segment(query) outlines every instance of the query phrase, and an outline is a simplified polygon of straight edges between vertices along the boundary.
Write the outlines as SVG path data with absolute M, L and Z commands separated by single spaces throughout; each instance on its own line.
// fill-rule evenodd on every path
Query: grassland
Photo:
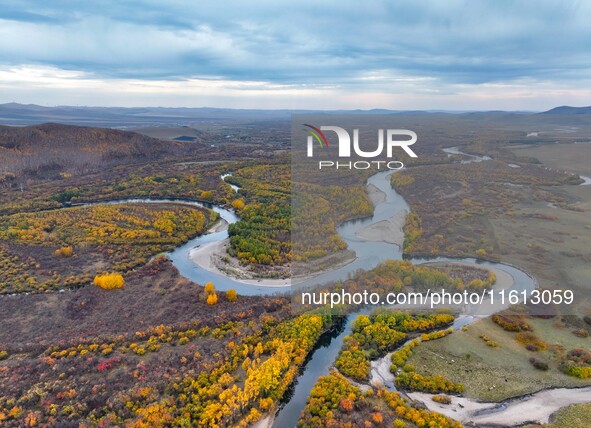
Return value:
M 550 288 L 562 287 L 572 289 L 578 294 L 578 312 L 582 315 L 591 313 L 591 290 L 587 287 L 591 282 L 591 270 L 589 266 L 591 259 L 591 250 L 588 244 L 591 236 L 591 186 L 554 186 L 534 189 L 533 193 L 528 194 L 526 189 L 521 190 L 523 199 L 515 206 L 510 219 L 500 218 L 491 219 L 494 235 L 502 247 L 503 258 L 514 262 L 535 273 L 542 286 Z M 516 149 L 515 153 L 521 156 L 535 156 L 546 165 L 554 169 L 567 171 L 584 175 L 591 174 L 588 160 L 591 155 L 591 144 L 555 144 Z
M 488 318 L 470 325 L 465 331 L 461 330 L 436 341 L 422 343 L 416 348 L 408 363 L 414 365 L 419 372 L 431 375 L 439 374 L 465 386 L 465 396 L 484 401 L 500 401 L 509 398 L 535 392 L 545 388 L 558 387 L 578 387 L 591 384 L 590 380 L 582 380 L 570 377 L 559 370 L 560 357 L 549 349 L 542 352 L 531 352 L 515 340 L 515 333 L 506 332 Z M 555 326 L 557 319 L 528 319 L 538 336 L 552 345 L 561 345 L 567 350 L 580 347 L 589 347 L 589 338 L 583 339 L 575 337 L 567 328 Z M 547 371 L 539 371 L 528 361 L 532 356 L 548 362 L 551 368 Z M 489 346 L 489 342 L 494 342 L 498 346 Z M 482 336 L 486 336 L 488 340 L 483 340 Z
M 591 166 L 589 160 L 591 157 L 591 143 L 587 142 L 582 137 L 581 142 L 576 143 L 542 144 L 513 147 L 512 152 L 519 156 L 523 156 L 535 158 L 548 167 L 564 170 L 569 172 L 586 176 L 591 176 Z
M 412 255 L 476 256 L 480 258 L 505 261 L 519 266 L 534 274 L 543 288 L 571 288 L 580 294 L 578 301 L 582 315 L 591 309 L 582 302 L 589 297 L 586 285 L 591 281 L 591 271 L 587 267 L 591 259 L 591 252 L 586 240 L 591 234 L 591 186 L 579 186 L 575 174 L 588 174 L 589 168 L 584 161 L 589 157 L 591 144 L 496 144 L 491 143 L 465 144 L 461 149 L 469 153 L 486 153 L 494 157 L 486 162 L 442 164 L 436 166 L 411 168 L 393 177 L 393 182 L 398 191 L 404 195 L 413 210 L 405 227 L 406 236 L 405 253 Z
M 591 419 L 591 405 L 587 404 L 581 404 L 579 405 L 575 405 L 562 409 L 552 416 L 552 420 L 550 423 L 542 425 L 530 425 L 524 428 L 587 428 Z

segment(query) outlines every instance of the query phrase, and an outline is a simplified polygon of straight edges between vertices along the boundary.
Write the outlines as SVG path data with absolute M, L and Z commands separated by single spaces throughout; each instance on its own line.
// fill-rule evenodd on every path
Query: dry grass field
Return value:
M 519 146 L 519 148 L 511 150 L 517 155 L 522 156 L 530 156 L 536 158 L 545 165 L 552 168 L 562 169 L 571 172 L 587 176 L 591 176 L 591 142 L 584 142 L 583 138 L 581 142 L 573 143 L 549 144 L 530 146 Z
M 450 335 L 438 340 L 422 343 L 416 348 L 408 363 L 414 366 L 419 373 L 430 375 L 441 375 L 455 382 L 465 384 L 465 396 L 484 401 L 498 401 L 535 392 L 549 387 L 578 387 L 591 384 L 591 380 L 581 380 L 563 374 L 558 368 L 558 359 L 550 349 L 540 352 L 531 352 L 515 340 L 515 333 L 506 332 L 488 318 L 470 325 L 466 331 L 457 331 Z M 534 331 L 538 336 L 552 344 L 561 344 L 567 349 L 584 346 L 588 347 L 591 342 L 589 338 L 581 339 L 576 337 L 567 329 L 558 329 L 553 325 L 558 321 L 551 320 L 534 320 Z M 550 367 L 548 371 L 542 371 L 535 368 L 529 361 L 532 356 L 548 362 Z M 480 336 L 487 336 L 490 341 L 486 342 Z M 489 346 L 488 342 L 497 343 L 495 347 Z

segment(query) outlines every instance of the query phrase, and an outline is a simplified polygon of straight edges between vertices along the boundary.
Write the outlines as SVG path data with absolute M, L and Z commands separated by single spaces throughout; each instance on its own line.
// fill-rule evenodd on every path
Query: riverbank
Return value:
M 370 200 L 374 206 L 374 207 L 380 204 L 385 201 L 386 198 L 386 194 L 373 184 L 368 184 L 366 187 L 366 192 Z
M 242 284 L 266 287 L 286 288 L 297 283 L 302 283 L 315 278 L 321 278 L 326 274 L 350 266 L 354 269 L 353 265 L 358 261 L 356 253 L 350 250 L 337 253 L 311 263 L 307 270 L 313 274 L 300 277 L 279 278 L 289 272 L 282 272 L 279 267 L 267 277 L 257 277 L 247 266 L 243 266 L 238 259 L 229 255 L 227 251 L 230 246 L 228 237 L 224 237 L 213 242 L 205 242 L 198 246 L 190 248 L 188 252 L 188 258 L 191 263 L 202 269 L 218 276 L 223 276 Z M 390 217 L 370 224 L 353 234 L 357 239 L 368 243 L 380 243 L 396 245 L 399 251 L 403 244 L 404 238 L 403 226 L 408 211 L 404 208 L 398 210 Z M 367 194 L 372 203 L 376 207 L 388 201 L 388 195 L 384 189 L 391 190 L 388 173 L 383 182 L 372 183 L 368 180 L 366 187 Z M 207 232 L 210 234 L 227 230 L 228 222 L 222 221 L 217 223 Z M 273 273 L 278 278 L 273 278 Z
M 367 241 L 376 242 L 381 242 L 395 244 L 402 248 L 404 240 L 404 235 L 403 228 L 408 211 L 404 210 L 401 210 L 389 218 L 367 226 L 356 233 L 356 237 Z
M 227 230 L 229 225 L 227 221 L 225 219 L 221 218 L 215 222 L 207 231 L 207 233 L 215 233 Z
M 458 420 L 465 424 L 469 423 L 481 425 L 518 426 L 528 423 L 535 423 L 544 424 L 548 423 L 551 415 L 564 407 L 574 404 L 588 403 L 591 396 L 591 387 L 584 388 L 560 388 L 544 390 L 530 395 L 510 399 L 500 403 L 480 402 L 464 397 L 451 397 L 452 402 L 449 406 L 433 402 L 431 394 L 415 392 L 407 394 L 412 399 L 422 402 L 429 410 L 438 412 Z
M 356 232 L 355 236 L 360 239 L 371 242 L 383 242 L 398 245 L 401 249 L 404 241 L 404 235 L 403 228 L 408 211 L 402 208 L 389 218 L 369 225 Z M 387 194 L 375 185 L 369 182 L 366 186 L 366 192 L 368 197 L 373 204 L 374 208 L 385 202 L 387 198 Z M 385 179 L 389 180 L 389 174 Z
M 280 279 L 266 278 L 253 278 L 251 273 L 237 262 L 233 263 L 231 258 L 227 255 L 227 251 L 230 246 L 230 241 L 228 237 L 225 239 L 205 244 L 194 248 L 189 251 L 189 258 L 191 262 L 203 269 L 221 276 L 229 276 L 235 281 L 245 284 L 255 284 L 259 286 L 280 287 L 290 287 L 292 284 L 291 278 Z
M 237 282 L 248 285 L 255 285 L 265 287 L 289 287 L 295 284 L 307 281 L 331 271 L 348 265 L 356 260 L 355 254 L 348 251 L 344 251 L 336 257 L 332 257 L 317 261 L 317 264 L 324 262 L 321 267 L 315 270 L 313 274 L 301 277 L 291 278 L 260 278 L 254 277 L 247 267 L 241 265 L 237 259 L 228 255 L 227 251 L 230 247 L 230 240 L 227 238 L 220 241 L 216 241 L 209 243 L 190 249 L 188 255 L 189 260 L 197 266 L 215 274 L 228 277 Z
M 275 418 L 275 413 L 270 413 L 272 414 L 268 414 L 260 419 L 256 422 L 251 425 L 250 424 L 250 428 L 272 428 Z

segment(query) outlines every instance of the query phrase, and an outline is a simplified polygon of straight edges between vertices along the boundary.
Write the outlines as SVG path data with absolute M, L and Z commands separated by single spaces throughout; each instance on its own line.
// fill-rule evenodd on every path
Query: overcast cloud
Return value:
M 55 1 L 49 2 L 4 0 L 0 6 L 0 102 L 16 101 L 44 104 L 201 106 L 269 108 L 516 109 L 540 110 L 559 104 L 591 104 L 591 2 L 579 1 L 374 1 L 353 2 L 339 1 L 126 1 Z

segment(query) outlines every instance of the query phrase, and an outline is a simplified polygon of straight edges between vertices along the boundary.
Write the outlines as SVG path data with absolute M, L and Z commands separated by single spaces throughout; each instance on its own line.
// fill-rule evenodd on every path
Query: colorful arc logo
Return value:
M 328 149 L 328 142 L 323 132 L 318 128 L 308 124 L 304 124 L 302 125 L 311 128 L 307 131 L 317 140 L 321 147 L 323 146 Z

